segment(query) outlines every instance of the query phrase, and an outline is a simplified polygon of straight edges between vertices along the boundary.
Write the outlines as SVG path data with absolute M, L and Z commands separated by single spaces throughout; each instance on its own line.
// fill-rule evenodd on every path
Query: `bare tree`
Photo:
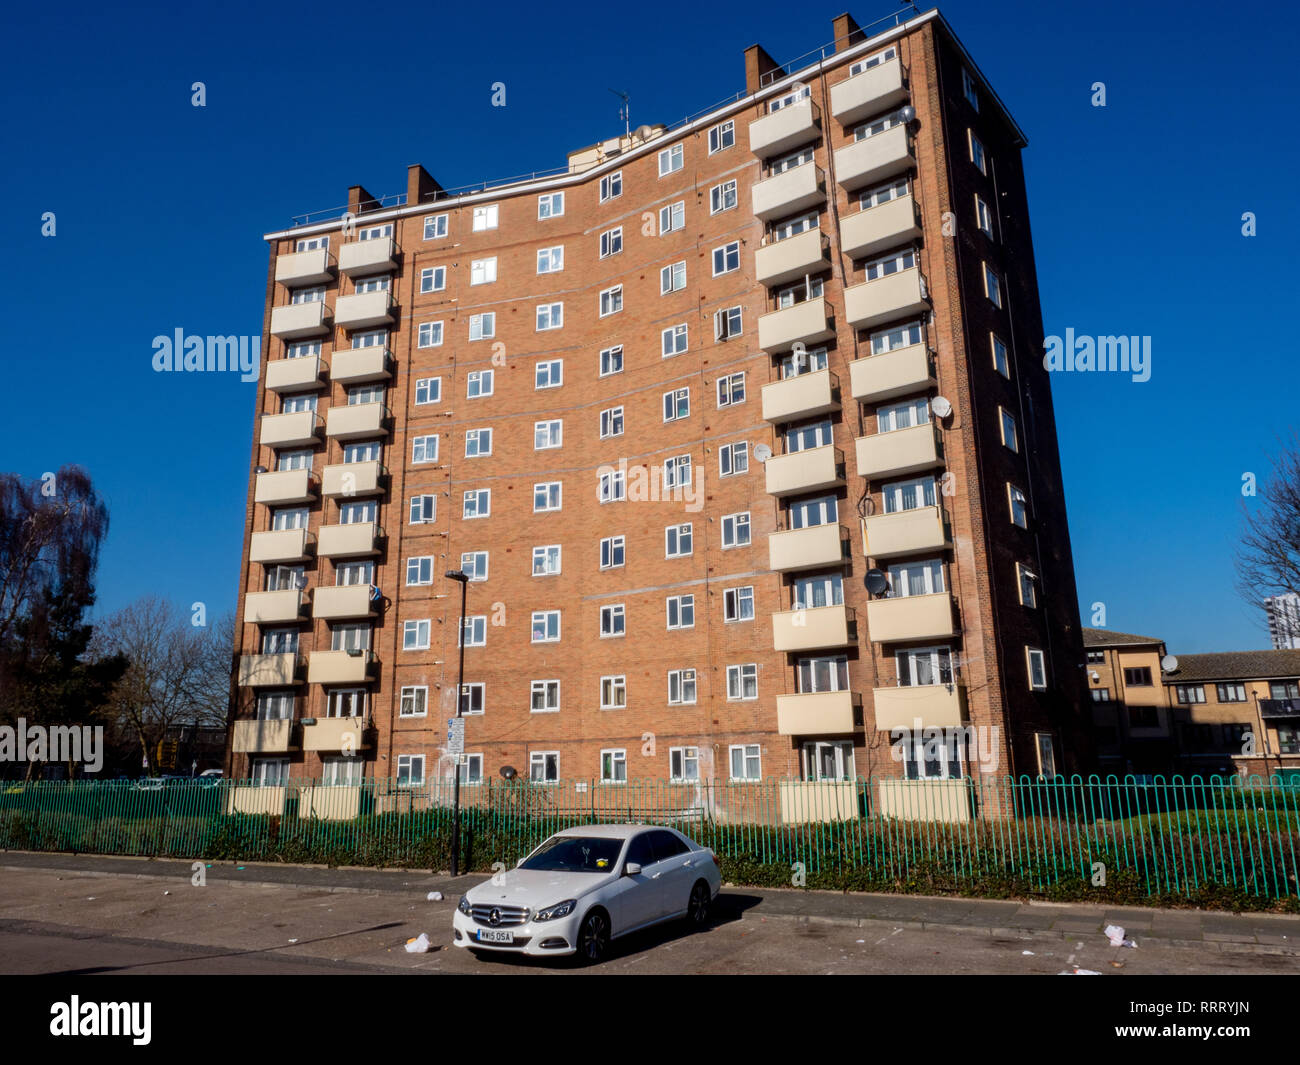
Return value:
M 1259 488 L 1257 501 L 1252 509 L 1243 505 L 1245 520 L 1236 562 L 1243 598 L 1263 610 L 1269 598 L 1290 593 L 1300 595 L 1300 435 L 1293 434 L 1289 444 L 1285 445 L 1275 459 L 1268 477 Z M 1294 614 L 1284 612 L 1278 621 L 1290 629 L 1295 629 Z M 1288 631 L 1283 634 L 1296 637 L 1300 632 Z

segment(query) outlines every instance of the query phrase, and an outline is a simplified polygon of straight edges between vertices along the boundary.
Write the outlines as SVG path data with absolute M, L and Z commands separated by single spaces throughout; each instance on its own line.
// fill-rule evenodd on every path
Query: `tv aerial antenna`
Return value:
M 609 89 L 610 92 L 620 98 L 622 102 L 619 111 L 619 117 L 625 121 L 625 137 L 630 138 L 630 95 L 624 91 Z

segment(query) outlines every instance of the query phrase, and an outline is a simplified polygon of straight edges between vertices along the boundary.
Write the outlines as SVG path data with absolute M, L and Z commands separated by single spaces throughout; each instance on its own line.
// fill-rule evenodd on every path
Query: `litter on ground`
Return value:
M 1075 966 L 1072 970 L 1066 970 L 1062 971 L 1057 975 L 1101 975 L 1101 973 L 1096 971 L 1084 969 Z
M 1125 938 L 1125 929 L 1121 926 L 1109 925 L 1103 930 L 1111 945 L 1117 947 L 1125 946 L 1135 948 L 1137 944 L 1133 940 Z
M 443 893 L 436 891 L 428 892 L 427 899 L 429 901 L 443 901 Z
M 426 953 L 430 951 L 431 944 L 427 934 L 421 933 L 418 937 L 408 940 L 405 945 L 406 952 L 411 953 Z

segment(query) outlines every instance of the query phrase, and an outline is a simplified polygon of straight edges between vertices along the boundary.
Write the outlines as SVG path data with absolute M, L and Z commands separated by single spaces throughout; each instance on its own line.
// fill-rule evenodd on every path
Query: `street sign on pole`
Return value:
M 464 753 L 464 718 L 448 718 L 447 745 L 448 753 L 458 756 Z

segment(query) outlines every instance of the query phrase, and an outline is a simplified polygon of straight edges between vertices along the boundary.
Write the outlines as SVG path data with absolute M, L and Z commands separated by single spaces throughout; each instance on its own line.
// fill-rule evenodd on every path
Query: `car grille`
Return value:
M 518 926 L 526 923 L 530 916 L 530 911 L 525 907 L 487 904 L 472 904 L 472 919 L 480 925 L 491 928 L 508 928 Z M 494 910 L 498 916 L 496 922 L 491 919 Z

